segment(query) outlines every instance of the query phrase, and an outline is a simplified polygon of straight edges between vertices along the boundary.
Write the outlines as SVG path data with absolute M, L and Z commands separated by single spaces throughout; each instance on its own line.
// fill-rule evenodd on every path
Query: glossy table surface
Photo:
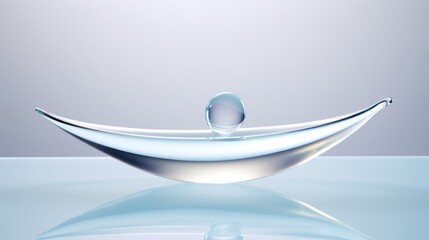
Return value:
M 429 239 L 429 157 L 390 156 L 388 157 L 319 157 L 309 162 L 274 176 L 242 183 L 239 185 L 252 186 L 267 189 L 300 201 L 333 217 L 373 239 Z M 178 184 L 178 182 L 151 175 L 108 157 L 44 158 L 0 158 L 0 239 L 34 239 L 43 232 L 67 220 L 113 200 L 144 190 Z

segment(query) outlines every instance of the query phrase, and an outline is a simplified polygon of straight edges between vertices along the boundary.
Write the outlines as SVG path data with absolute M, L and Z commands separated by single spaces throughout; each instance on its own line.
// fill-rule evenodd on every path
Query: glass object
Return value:
M 188 182 L 207 183 L 227 183 L 244 181 L 263 177 L 278 173 L 293 166 L 304 163 L 328 150 L 345 139 L 361 127 L 376 114 L 392 102 L 392 98 L 386 98 L 367 108 L 354 113 L 334 118 L 312 122 L 288 125 L 252 128 L 239 128 L 231 137 L 214 137 L 210 130 L 151 130 L 116 127 L 82 122 L 65 118 L 42 110 L 37 107 L 36 111 L 53 123 L 76 138 L 126 163 L 159 176 Z
M 100 239 L 135 239 L 172 240 L 177 239 L 204 240 L 258 240 L 301 239 L 299 240 L 336 239 L 363 240 L 369 238 L 343 223 L 305 203 L 281 195 L 271 191 L 259 188 L 239 185 L 228 185 L 181 184 L 147 190 L 136 193 L 98 207 L 69 220 L 45 232 L 37 239 L 85 239 L 89 240 Z
M 207 104 L 205 114 L 207 123 L 209 127 L 216 135 L 226 137 L 232 135 L 234 131 L 238 129 L 242 124 L 245 118 L 245 110 L 244 103 L 238 95 L 229 92 L 225 92 L 217 95 L 212 98 Z

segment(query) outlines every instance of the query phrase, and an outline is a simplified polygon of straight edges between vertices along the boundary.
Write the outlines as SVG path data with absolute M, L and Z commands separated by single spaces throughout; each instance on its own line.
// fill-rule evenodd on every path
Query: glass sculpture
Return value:
M 363 110 L 350 114 L 329 119 L 305 123 L 276 126 L 249 128 L 240 128 L 245 116 L 245 107 L 239 96 L 231 93 L 221 93 L 212 98 L 206 106 L 206 121 L 211 130 L 159 130 L 126 128 L 94 124 L 73 120 L 56 115 L 38 108 L 34 109 L 47 119 L 71 135 L 99 150 L 126 163 L 156 175 L 187 182 L 208 183 L 226 183 L 246 181 L 275 174 L 293 166 L 301 164 L 325 152 L 351 135 L 382 109 L 392 103 L 392 98 L 386 98 Z

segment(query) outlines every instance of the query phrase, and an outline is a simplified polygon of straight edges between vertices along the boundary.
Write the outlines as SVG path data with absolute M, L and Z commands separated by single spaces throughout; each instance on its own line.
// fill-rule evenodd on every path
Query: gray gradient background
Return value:
M 353 136 L 324 155 L 429 155 L 429 119 L 427 94 L 429 75 L 429 1 L 375 1 L 311 0 L 289 1 L 150 1 L 72 0 L 62 1 L 0 0 L 0 156 L 90 156 L 102 154 L 62 132 L 32 111 L 36 106 L 67 117 L 90 122 L 131 127 L 173 129 L 205 129 L 204 107 L 210 97 L 221 91 L 232 91 L 242 96 L 248 110 L 244 127 L 284 124 L 327 118 L 361 109 L 385 97 L 394 96 L 395 103 L 379 114 Z

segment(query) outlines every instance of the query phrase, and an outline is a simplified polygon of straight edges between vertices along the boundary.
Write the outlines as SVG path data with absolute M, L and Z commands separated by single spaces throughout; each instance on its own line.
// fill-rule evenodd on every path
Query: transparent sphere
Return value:
M 243 237 L 241 236 L 241 232 L 238 225 L 232 222 L 230 223 L 216 223 L 212 225 L 210 230 L 209 231 L 205 236 L 204 240 L 243 240 Z
M 207 123 L 209 127 L 216 135 L 224 137 L 229 136 L 236 130 L 241 126 L 245 118 L 245 108 L 243 103 L 241 99 L 238 95 L 231 93 L 227 92 L 223 92 L 211 98 L 206 107 L 205 115 Z

